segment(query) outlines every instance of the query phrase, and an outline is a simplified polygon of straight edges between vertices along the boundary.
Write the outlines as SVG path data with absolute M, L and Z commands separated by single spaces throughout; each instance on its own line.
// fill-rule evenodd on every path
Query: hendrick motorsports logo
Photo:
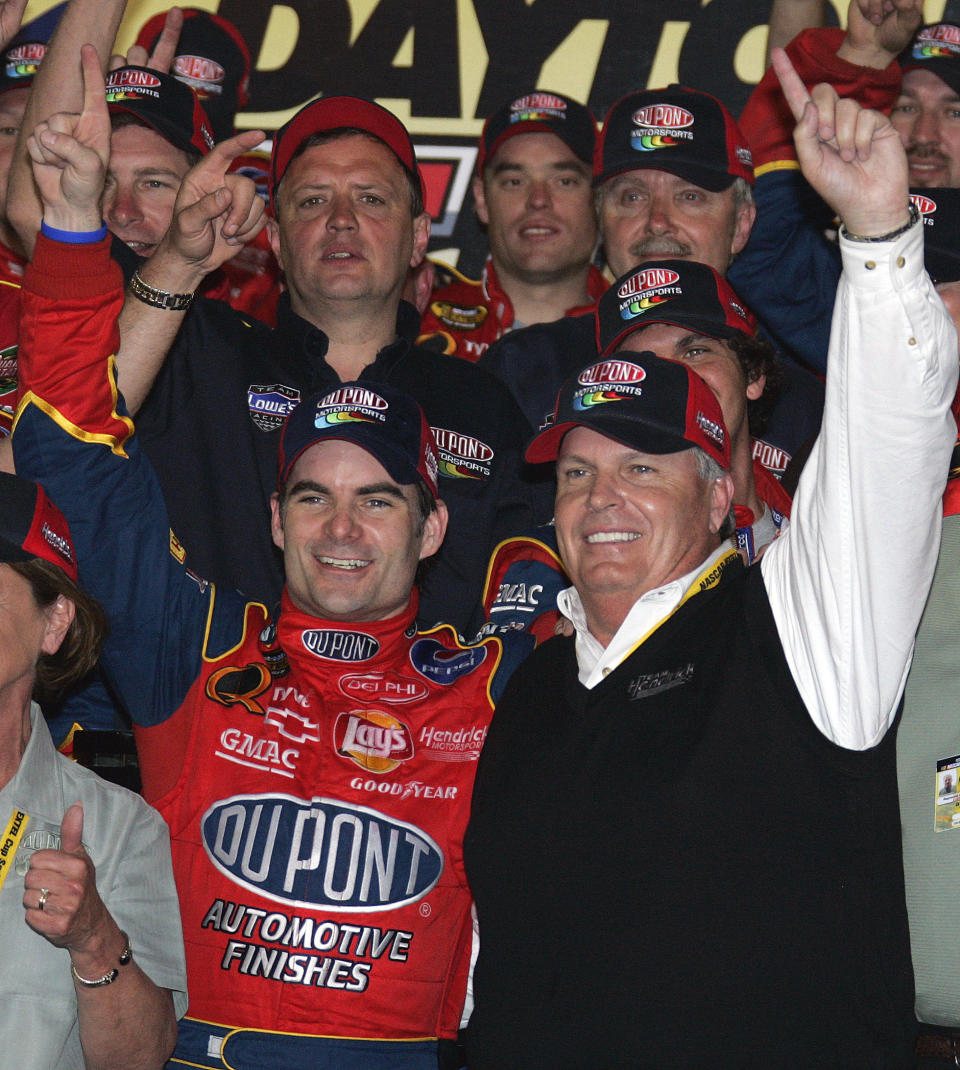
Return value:
M 238 795 L 216 802 L 201 818 L 201 832 L 204 848 L 212 864 L 235 883 L 271 900 L 334 911 L 381 911 L 416 902 L 433 889 L 443 872 L 444 855 L 436 842 L 416 826 L 392 818 L 373 809 L 319 796 L 308 800 L 282 795 Z

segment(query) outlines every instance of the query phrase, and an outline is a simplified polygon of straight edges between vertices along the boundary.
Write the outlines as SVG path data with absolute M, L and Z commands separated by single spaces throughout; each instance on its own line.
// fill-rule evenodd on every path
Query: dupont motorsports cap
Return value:
M 385 384 L 355 381 L 343 383 L 326 391 L 309 396 L 295 407 L 288 418 L 281 437 L 278 471 L 280 486 L 285 483 L 297 459 L 311 446 L 330 439 L 352 442 L 364 449 L 378 460 L 394 480 L 401 485 L 423 481 L 435 499 L 439 497 L 437 448 L 432 432 L 419 405 L 407 395 Z
M 597 142 L 597 126 L 593 115 L 587 107 L 566 96 L 537 90 L 510 101 L 487 119 L 480 137 L 476 168 L 481 174 L 503 143 L 513 136 L 528 133 L 550 133 L 561 139 L 580 160 L 592 166 Z
M 206 155 L 215 144 L 209 121 L 194 91 L 174 77 L 140 66 L 125 66 L 108 73 L 105 85 L 108 107 L 111 113 L 122 112 L 131 114 L 182 151 Z
M 647 262 L 620 277 L 600 298 L 594 311 L 598 352 L 608 356 L 631 333 L 649 324 L 660 323 L 681 327 L 710 338 L 727 339 L 741 333 L 753 338 L 756 333 L 756 320 L 723 276 L 706 264 L 680 259 Z
M 899 63 L 903 73 L 916 69 L 927 69 L 939 77 L 960 96 L 960 26 L 950 23 L 938 23 L 922 27 L 899 57 Z
M 718 400 L 703 379 L 682 363 L 665 360 L 647 352 L 623 354 L 593 362 L 566 382 L 559 393 L 552 423 L 534 437 L 526 449 L 525 459 L 533 464 L 556 460 L 565 434 L 581 425 L 645 453 L 664 454 L 699 447 L 725 469 L 730 467 L 729 438 Z
M 718 99 L 706 93 L 676 85 L 664 89 L 634 92 L 623 97 L 608 112 L 601 133 L 594 171 L 594 182 L 601 182 L 626 171 L 649 168 L 670 172 L 705 189 L 716 192 L 727 189 L 738 176 L 753 185 L 753 159 L 747 141 L 730 113 Z

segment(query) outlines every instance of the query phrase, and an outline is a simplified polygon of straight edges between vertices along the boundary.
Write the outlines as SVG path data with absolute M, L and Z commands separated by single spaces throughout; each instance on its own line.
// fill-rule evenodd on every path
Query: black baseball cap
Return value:
M 756 320 L 726 280 L 707 264 L 680 259 L 647 262 L 621 276 L 600 298 L 594 311 L 598 352 L 603 356 L 612 353 L 624 338 L 639 328 L 652 323 L 663 323 L 685 328 L 710 338 L 726 339 L 741 333 L 753 338 L 757 332 Z
M 79 579 L 76 557 L 68 525 L 63 515 L 50 500 L 41 485 L 14 475 L 0 472 L 0 499 L 4 503 L 0 512 L 0 563 L 24 562 L 38 557 L 59 566 L 75 583 Z
M 927 69 L 939 77 L 960 96 L 960 26 L 950 23 L 939 23 L 922 26 L 898 60 L 903 73 L 916 69 Z
M 183 25 L 170 74 L 197 92 L 217 142 L 233 136 L 236 112 L 242 111 L 248 103 L 248 90 L 252 64 L 249 48 L 235 25 L 221 15 L 195 8 L 185 8 Z M 150 53 L 163 30 L 167 13 L 161 12 L 149 19 L 141 29 L 136 42 Z
M 636 169 L 649 168 L 670 172 L 705 189 L 716 192 L 727 189 L 738 176 L 753 185 L 753 159 L 747 141 L 730 113 L 718 99 L 706 93 L 676 85 L 664 89 L 639 91 L 623 96 L 608 112 L 601 132 L 594 170 L 594 181 L 600 183 L 618 174 Z
M 139 66 L 124 66 L 108 73 L 105 88 L 109 111 L 129 113 L 154 130 L 177 148 L 189 153 L 195 151 L 205 156 L 215 144 L 209 121 L 194 91 L 172 76 Z
M 352 442 L 373 455 L 398 484 L 424 483 L 435 499 L 439 497 L 437 449 L 432 432 L 419 405 L 407 395 L 385 384 L 355 381 L 341 383 L 335 388 L 309 396 L 293 409 L 284 427 L 279 448 L 279 485 L 285 483 L 296 460 L 312 445 L 330 439 Z
M 560 94 L 544 91 L 534 91 L 510 101 L 487 119 L 479 140 L 476 170 L 482 174 L 500 146 L 511 137 L 527 133 L 551 133 L 561 139 L 580 160 L 592 166 L 597 143 L 597 130 L 595 118 L 589 109 L 575 100 Z
M 659 358 L 645 351 L 596 360 L 567 381 L 559 392 L 552 423 L 537 434 L 526 448 L 525 459 L 533 464 L 556 460 L 564 435 L 575 427 L 584 426 L 640 451 L 656 454 L 675 453 L 698 446 L 726 470 L 730 467 L 729 438 L 718 400 L 704 380 L 684 364 Z

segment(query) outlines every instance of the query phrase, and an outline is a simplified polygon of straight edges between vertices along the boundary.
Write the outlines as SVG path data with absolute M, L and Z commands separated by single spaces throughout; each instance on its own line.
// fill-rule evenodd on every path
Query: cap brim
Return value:
M 695 444 L 672 432 L 668 432 L 651 425 L 641 425 L 634 421 L 627 422 L 610 416 L 586 421 L 570 420 L 555 424 L 538 433 L 528 445 L 525 452 L 525 461 L 534 464 L 545 463 L 557 460 L 563 439 L 568 432 L 578 427 L 583 427 L 615 440 L 632 449 L 652 454 L 664 454 L 677 453 L 693 448 Z
M 597 186 L 612 178 L 636 170 L 658 170 L 673 174 L 711 192 L 721 192 L 732 186 L 737 176 L 684 162 L 674 163 L 665 155 L 659 157 L 655 152 L 648 154 L 647 158 L 634 161 L 601 173 L 594 181 Z

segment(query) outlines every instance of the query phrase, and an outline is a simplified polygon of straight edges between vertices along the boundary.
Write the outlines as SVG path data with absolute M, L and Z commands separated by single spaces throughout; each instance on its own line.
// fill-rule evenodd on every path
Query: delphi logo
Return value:
M 336 751 L 366 771 L 382 774 L 391 771 L 413 756 L 414 750 L 412 738 L 408 728 L 403 722 L 387 713 L 375 710 L 355 710 L 339 714 L 335 724 L 334 733 Z

